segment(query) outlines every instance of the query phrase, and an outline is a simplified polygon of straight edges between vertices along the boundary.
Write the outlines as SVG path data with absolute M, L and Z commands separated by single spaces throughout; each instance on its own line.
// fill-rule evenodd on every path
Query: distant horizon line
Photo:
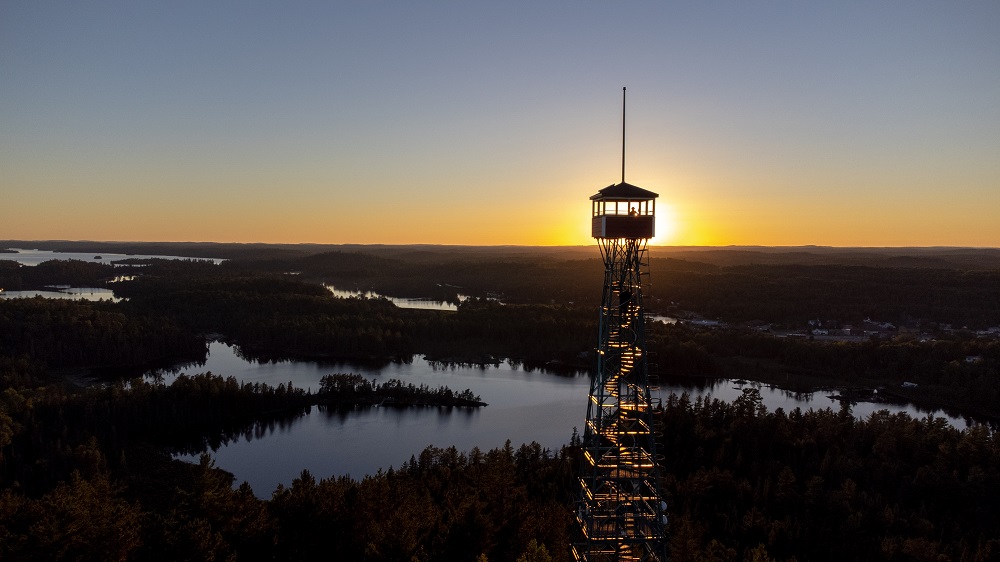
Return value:
M 327 246 L 390 247 L 450 247 L 473 248 L 588 248 L 593 244 L 465 244 L 443 243 L 373 243 L 351 242 L 336 243 L 332 242 L 227 242 L 205 241 L 151 240 L 30 239 L 5 239 L 0 242 L 7 249 L 17 249 L 12 243 L 75 244 L 121 244 L 152 245 L 156 244 L 221 246 L 226 245 L 249 246 Z M 686 250 L 714 250 L 767 249 L 783 250 L 794 249 L 836 250 L 1000 250 L 1000 246 L 925 245 L 897 246 L 892 245 L 874 246 L 862 246 L 852 245 L 844 246 L 813 244 L 784 245 L 744 244 L 712 245 L 663 245 L 649 244 L 648 248 Z

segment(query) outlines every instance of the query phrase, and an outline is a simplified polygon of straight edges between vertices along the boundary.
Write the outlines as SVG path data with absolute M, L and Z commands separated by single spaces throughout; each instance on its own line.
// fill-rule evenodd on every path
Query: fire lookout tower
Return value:
M 600 246 L 605 269 L 595 373 L 592 378 L 582 447 L 584 460 L 580 476 L 581 492 L 576 514 L 584 539 L 573 548 L 576 559 L 589 562 L 650 561 L 665 562 L 667 557 L 666 506 L 660 491 L 645 338 L 643 293 L 648 277 L 647 241 L 654 235 L 656 194 L 624 182 L 624 124 L 622 182 L 602 189 L 592 197 L 592 234 Z

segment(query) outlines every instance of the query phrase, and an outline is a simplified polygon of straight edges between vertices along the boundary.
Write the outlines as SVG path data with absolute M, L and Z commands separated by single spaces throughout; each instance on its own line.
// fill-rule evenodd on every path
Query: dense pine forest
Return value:
M 532 444 L 512 444 L 490 451 L 429 448 L 402 465 L 360 479 L 304 473 L 286 487 L 264 491 L 241 486 L 204 456 L 199 466 L 171 460 L 172 453 L 191 452 L 285 423 L 311 410 L 379 400 L 476 407 L 475 390 L 376 385 L 354 375 L 330 376 L 316 393 L 283 385 L 242 384 L 222 373 L 181 376 L 171 385 L 138 377 L 147 370 L 205 356 L 209 339 L 224 339 L 252 359 L 325 358 L 384 363 L 424 355 L 445 361 L 491 363 L 503 360 L 556 373 L 589 368 L 595 336 L 602 266 L 590 247 L 566 249 L 211 245 L 94 247 L 85 250 L 227 258 L 223 263 L 162 259 L 118 264 L 54 261 L 31 267 L 0 259 L 0 286 L 10 291 L 64 285 L 113 288 L 118 302 L 0 298 L 0 560 L 290 560 L 335 555 L 346 560 L 568 560 L 577 462 L 575 442 L 555 452 Z M 858 395 L 870 389 L 988 421 L 961 432 L 939 420 L 881 413 L 856 421 L 846 400 L 841 411 L 766 412 L 752 389 L 733 404 L 671 396 L 659 412 L 672 560 L 1000 560 L 1000 436 L 990 423 L 1000 419 L 1000 340 L 987 329 L 1000 325 L 1000 258 L 991 251 L 923 250 L 900 256 L 882 251 L 652 250 L 648 311 L 677 318 L 709 318 L 713 323 L 648 324 L 654 377 L 729 377 L 763 381 L 796 390 L 835 386 Z M 400 309 L 384 298 L 334 298 L 323 284 L 396 296 L 431 297 L 458 303 L 456 312 Z M 817 333 L 864 325 L 866 319 L 893 326 L 861 337 L 822 338 Z M 83 376 L 100 377 L 102 384 L 75 385 Z

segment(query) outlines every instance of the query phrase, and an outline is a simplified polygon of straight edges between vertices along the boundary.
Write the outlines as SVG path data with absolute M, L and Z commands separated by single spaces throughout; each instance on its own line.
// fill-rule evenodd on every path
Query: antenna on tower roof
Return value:
M 624 185 L 625 181 L 625 105 L 626 87 L 623 86 L 623 92 L 622 115 L 623 113 L 622 122 L 622 177 L 621 181 Z

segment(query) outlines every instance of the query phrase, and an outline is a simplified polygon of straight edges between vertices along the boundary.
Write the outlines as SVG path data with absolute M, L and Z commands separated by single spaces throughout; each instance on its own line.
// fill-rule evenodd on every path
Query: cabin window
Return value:
M 592 214 L 594 217 L 605 216 L 627 216 L 631 215 L 644 216 L 650 216 L 654 215 L 655 207 L 655 200 L 622 200 L 606 201 L 602 200 L 592 202 Z

